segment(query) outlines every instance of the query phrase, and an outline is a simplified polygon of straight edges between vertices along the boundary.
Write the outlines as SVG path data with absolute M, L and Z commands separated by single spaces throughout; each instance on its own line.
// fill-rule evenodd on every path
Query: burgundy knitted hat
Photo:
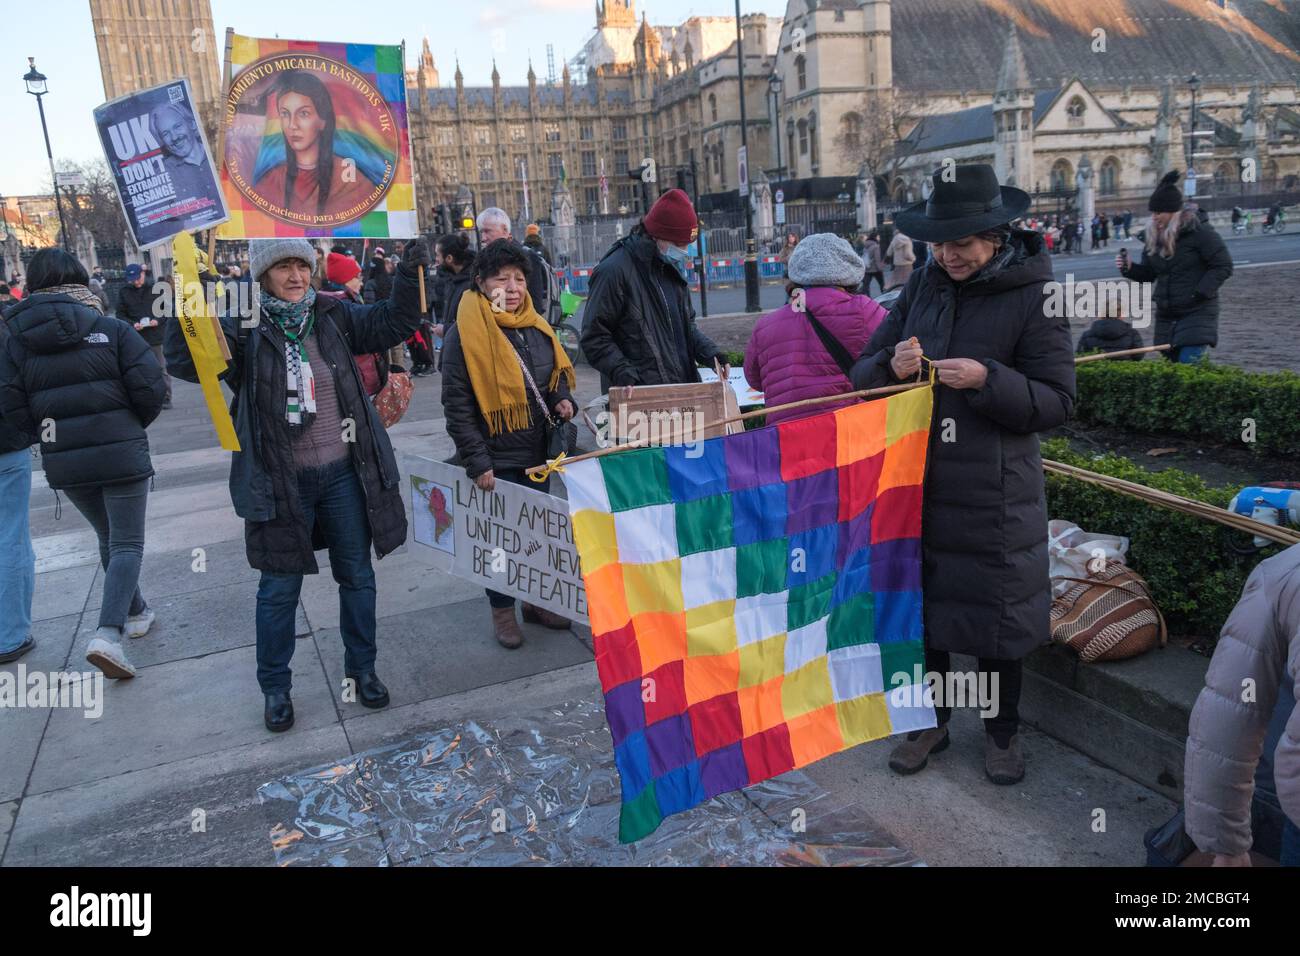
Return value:
M 644 228 L 651 237 L 664 240 L 680 246 L 686 246 L 695 239 L 698 229 L 698 220 L 690 199 L 683 190 L 675 188 L 667 191 L 658 198 L 643 221 Z

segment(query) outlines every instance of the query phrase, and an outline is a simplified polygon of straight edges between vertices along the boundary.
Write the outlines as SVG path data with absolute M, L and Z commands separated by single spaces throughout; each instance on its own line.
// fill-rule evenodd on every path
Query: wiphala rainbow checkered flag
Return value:
M 651 833 L 666 816 L 867 741 L 936 724 L 933 710 L 914 683 L 923 668 L 921 597 L 921 497 L 932 406 L 932 389 L 920 388 L 875 401 L 689 446 L 635 449 L 566 465 L 564 476 L 585 581 L 596 656 L 623 792 L 620 839 L 628 843 Z

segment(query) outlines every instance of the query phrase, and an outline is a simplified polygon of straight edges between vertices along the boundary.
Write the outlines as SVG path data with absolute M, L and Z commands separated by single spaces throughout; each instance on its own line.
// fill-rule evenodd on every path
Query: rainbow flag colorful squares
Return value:
M 219 229 L 220 238 L 231 239 L 307 236 L 402 238 L 418 234 L 415 206 L 402 46 L 231 37 L 227 67 L 229 87 L 222 117 L 223 157 L 222 183 L 231 219 Z
M 918 388 L 878 400 L 691 445 L 628 450 L 566 465 L 563 472 L 586 589 L 597 664 L 622 787 L 620 840 L 631 843 L 654 831 L 665 817 L 859 744 L 937 723 L 929 698 L 919 685 L 923 667 L 920 540 L 922 489 L 932 408 L 932 388 Z

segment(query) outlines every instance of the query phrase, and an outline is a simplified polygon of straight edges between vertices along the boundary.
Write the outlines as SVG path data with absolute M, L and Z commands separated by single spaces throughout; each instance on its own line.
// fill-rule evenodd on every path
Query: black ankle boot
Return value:
M 281 732 L 286 731 L 294 725 L 294 711 L 289 691 L 265 694 L 265 702 L 264 719 L 267 729 L 273 732 Z
M 390 702 L 389 691 L 373 670 L 355 675 L 348 675 L 355 683 L 358 700 L 363 706 L 372 709 L 379 709 L 387 706 Z

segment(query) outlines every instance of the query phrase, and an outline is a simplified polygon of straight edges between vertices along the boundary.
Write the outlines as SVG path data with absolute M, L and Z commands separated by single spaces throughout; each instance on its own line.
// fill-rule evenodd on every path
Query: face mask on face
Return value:
M 676 268 L 683 278 L 686 278 L 688 259 L 688 253 L 686 249 L 673 245 L 669 245 L 662 253 L 663 257 L 672 265 Z

